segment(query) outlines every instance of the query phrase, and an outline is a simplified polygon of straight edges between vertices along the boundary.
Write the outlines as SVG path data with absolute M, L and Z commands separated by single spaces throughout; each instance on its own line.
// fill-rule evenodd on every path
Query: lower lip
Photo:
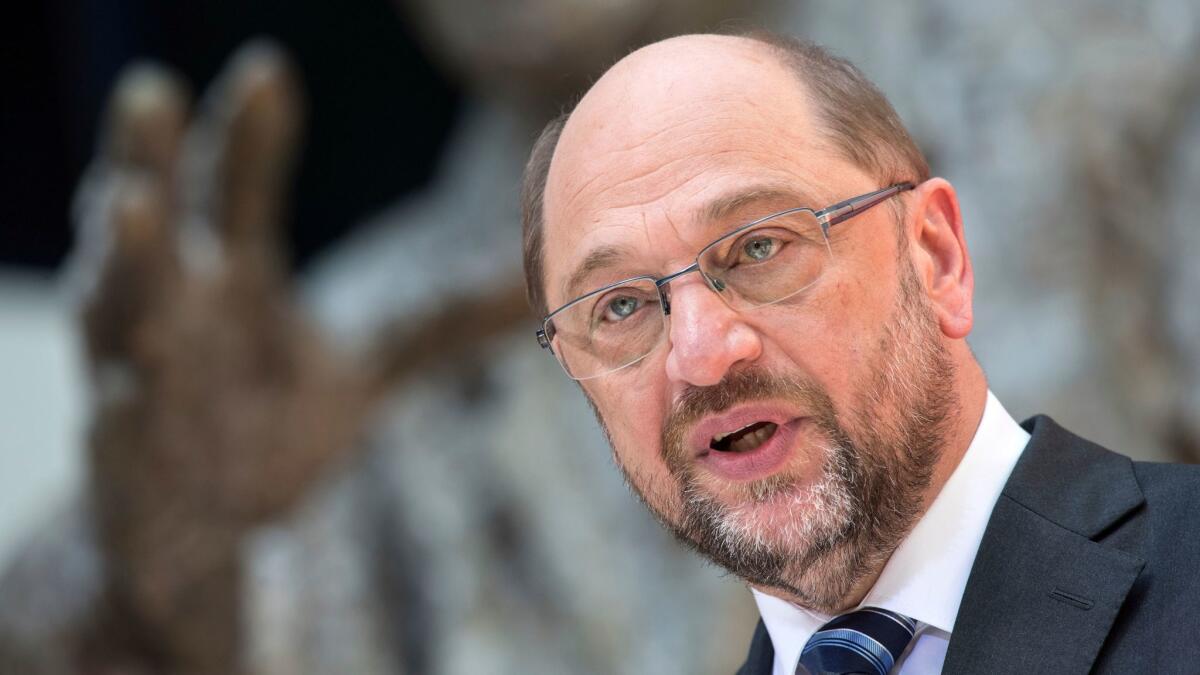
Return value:
M 768 440 L 752 450 L 740 452 L 709 450 L 698 457 L 699 462 L 720 477 L 735 481 L 746 481 L 764 478 L 772 474 L 786 461 L 795 442 L 799 428 L 803 422 L 802 417 L 780 425 Z

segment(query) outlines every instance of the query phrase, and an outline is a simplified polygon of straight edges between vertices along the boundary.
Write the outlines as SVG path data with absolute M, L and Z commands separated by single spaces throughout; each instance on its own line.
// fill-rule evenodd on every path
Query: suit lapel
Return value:
M 1129 590 L 1145 564 L 1140 558 L 1095 541 L 1143 504 L 1130 461 L 1067 433 L 1047 418 L 1040 417 L 1025 423 L 1033 435 L 994 509 L 975 560 L 954 627 L 943 673 L 1048 672 L 1052 673 L 1088 673 Z

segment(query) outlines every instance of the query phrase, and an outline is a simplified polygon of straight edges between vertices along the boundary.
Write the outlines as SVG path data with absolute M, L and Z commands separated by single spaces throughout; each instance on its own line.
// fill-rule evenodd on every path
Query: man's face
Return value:
M 834 608 L 865 571 L 887 557 L 914 521 L 941 447 L 945 417 L 955 403 L 950 394 L 951 366 L 908 254 L 905 235 L 897 236 L 896 211 L 884 205 L 830 230 L 831 257 L 815 284 L 787 302 L 738 313 L 730 308 L 694 274 L 673 281 L 667 339 L 647 357 L 631 367 L 582 383 L 628 480 L 651 509 L 682 539 L 753 584 L 784 591 L 813 608 Z M 835 154 L 820 134 L 804 92 L 793 76 L 755 44 L 731 38 L 688 38 L 643 49 L 616 66 L 585 96 L 565 128 L 552 163 L 545 198 L 545 275 L 548 303 L 555 308 L 580 292 L 640 274 L 662 275 L 689 265 L 703 245 L 740 224 L 795 206 L 820 207 L 885 186 Z M 563 288 L 590 253 L 604 247 L 620 251 L 574 289 Z

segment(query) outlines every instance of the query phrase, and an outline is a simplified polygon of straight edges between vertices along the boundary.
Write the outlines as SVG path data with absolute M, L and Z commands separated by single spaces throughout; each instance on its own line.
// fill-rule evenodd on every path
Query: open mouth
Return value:
M 712 437 L 709 445 L 710 449 L 722 452 L 746 452 L 756 449 L 772 437 L 779 426 L 773 422 L 758 421 L 727 433 L 718 433 Z

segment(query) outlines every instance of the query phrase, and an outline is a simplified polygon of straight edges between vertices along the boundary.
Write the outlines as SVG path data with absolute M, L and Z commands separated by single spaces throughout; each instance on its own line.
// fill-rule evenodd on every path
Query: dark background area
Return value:
M 56 268 L 72 244 L 69 205 L 74 187 L 94 148 L 97 125 L 107 96 L 121 67 L 137 59 L 152 59 L 171 66 L 191 83 L 193 95 L 198 97 L 237 45 L 255 36 L 268 36 L 280 42 L 297 62 L 308 104 L 307 129 L 294 189 L 288 233 L 293 265 L 297 267 L 371 213 L 407 192 L 420 188 L 430 177 L 461 105 L 460 91 L 427 60 L 400 10 L 387 0 L 334 3 L 321 0 L 267 0 L 252 3 L 151 0 L 52 0 L 17 3 L 0 12 L 0 78 L 0 265 L 40 269 Z

